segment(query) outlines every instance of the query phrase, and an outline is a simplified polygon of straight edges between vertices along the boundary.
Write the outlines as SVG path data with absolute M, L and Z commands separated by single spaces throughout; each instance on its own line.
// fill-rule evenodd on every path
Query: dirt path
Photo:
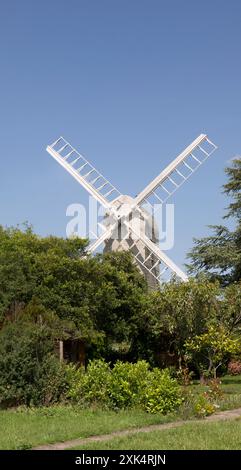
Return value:
M 130 435 L 141 432 L 143 433 L 147 433 L 151 431 L 157 431 L 179 427 L 189 423 L 212 422 L 225 420 L 230 419 L 235 419 L 241 417 L 241 408 L 236 409 L 224 411 L 216 413 L 208 417 L 201 421 L 199 420 L 195 420 L 177 421 L 169 423 L 153 425 L 113 432 L 109 434 L 88 437 L 86 438 L 80 438 L 52 444 L 41 445 L 34 448 L 31 450 L 63 450 L 87 444 L 93 442 L 97 442 L 106 441 L 112 439 L 116 437 L 120 437 Z

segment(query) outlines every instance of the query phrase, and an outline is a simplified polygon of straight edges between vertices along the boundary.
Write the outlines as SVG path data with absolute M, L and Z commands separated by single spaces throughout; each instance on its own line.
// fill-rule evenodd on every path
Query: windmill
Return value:
M 153 227 L 153 210 L 155 210 L 155 203 L 164 204 L 168 199 L 199 167 L 218 147 L 204 134 L 201 134 L 179 155 L 149 184 L 134 198 L 123 195 L 90 163 L 68 142 L 62 136 L 46 148 L 47 152 L 75 178 L 105 209 L 104 226 L 104 231 L 88 248 L 89 253 L 94 253 L 103 243 L 106 251 L 113 250 L 128 249 L 132 252 L 150 287 L 155 288 L 158 283 L 169 278 L 173 274 L 185 282 L 188 276 L 159 248 L 157 237 L 149 227 Z M 120 225 L 124 231 L 124 236 L 118 236 Z M 136 224 L 141 219 L 139 228 Z

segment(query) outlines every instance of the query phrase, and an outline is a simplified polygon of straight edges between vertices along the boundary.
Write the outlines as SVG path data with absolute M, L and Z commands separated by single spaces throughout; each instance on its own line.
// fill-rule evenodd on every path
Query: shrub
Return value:
M 191 384 L 192 384 L 192 378 L 194 374 L 192 371 L 189 371 L 188 367 L 183 367 L 177 370 L 176 377 L 178 381 L 181 385 L 187 386 Z
M 203 418 L 210 415 L 214 413 L 218 407 L 213 403 L 211 402 L 210 401 L 206 394 L 204 394 L 206 393 L 199 395 L 194 402 L 193 409 L 195 415 L 200 418 Z
M 86 372 L 78 370 L 72 366 L 67 366 L 67 374 L 69 386 L 69 390 L 67 396 L 83 405 L 95 404 L 96 405 L 113 409 L 120 409 L 134 407 L 140 407 L 148 412 L 155 413 L 166 413 L 174 410 L 182 403 L 181 392 L 176 379 L 171 378 L 168 370 L 161 371 L 160 369 L 149 370 L 149 364 L 145 361 L 139 361 L 134 364 L 117 361 L 112 370 L 109 364 L 101 360 L 92 360 L 88 366 Z
M 106 363 L 104 360 L 101 359 L 97 360 L 93 360 L 89 362 L 86 372 L 80 371 L 77 372 L 77 378 L 76 382 L 68 394 L 75 395 L 76 399 L 82 404 L 97 404 L 106 407 L 110 406 L 109 390 L 110 376 L 111 372 L 109 363 Z
M 66 379 L 66 374 L 65 365 L 59 362 L 59 361 L 55 356 L 51 354 L 44 358 L 42 365 L 39 371 L 39 376 L 35 383 L 36 389 L 35 397 L 33 396 L 30 401 L 31 402 L 36 405 L 40 404 L 46 406 L 51 404 L 58 403 L 65 398 L 67 388 Z
M 65 365 L 66 388 L 66 398 L 69 399 L 74 402 L 78 402 L 80 399 L 80 393 L 81 385 L 83 380 L 83 376 L 85 373 L 84 367 L 78 367 L 75 365 L 70 363 Z
M 47 404 L 59 400 L 64 392 L 66 386 L 65 373 L 64 368 L 53 354 L 53 343 L 48 330 L 43 326 L 25 322 L 20 323 L 9 323 L 4 326 L 0 333 L 0 402 L 2 406 L 23 404 L 30 405 Z
M 221 383 L 220 379 L 210 379 L 208 382 L 208 389 L 206 393 L 206 394 L 211 401 L 214 401 L 222 398 L 223 396 L 223 392 L 221 388 Z
M 184 420 L 191 419 L 189 418 L 193 417 L 194 411 L 194 402 L 196 398 L 196 396 L 192 389 L 188 387 L 182 387 L 182 400 L 183 398 L 182 404 L 180 408 L 180 417 Z
M 240 375 L 241 373 L 241 362 L 236 360 L 237 361 L 232 360 L 234 361 L 230 361 L 228 365 L 228 373 L 231 375 Z
M 117 361 L 111 372 L 111 377 L 109 385 L 109 394 L 112 404 L 114 408 L 122 408 L 131 407 L 139 404 L 142 391 L 147 385 L 150 376 L 149 365 L 146 361 L 143 360 L 133 364 L 131 363 L 124 363 L 120 361 Z
M 180 388 L 176 380 L 171 378 L 168 370 L 160 370 L 156 368 L 150 373 L 149 380 L 146 386 L 143 390 L 141 399 L 143 407 L 147 412 L 154 413 L 160 413 L 165 414 L 169 412 L 172 412 L 178 408 L 181 404 L 183 400 L 182 399 Z

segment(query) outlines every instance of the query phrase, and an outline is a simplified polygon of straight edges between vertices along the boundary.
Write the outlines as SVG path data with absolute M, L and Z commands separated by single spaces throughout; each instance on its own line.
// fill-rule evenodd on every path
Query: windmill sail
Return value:
M 135 259 L 151 274 L 160 282 L 163 278 L 165 273 L 165 278 L 170 277 L 174 273 L 178 277 L 184 281 L 187 281 L 188 279 L 187 275 L 165 254 L 161 251 L 159 247 L 143 234 L 135 232 L 131 224 L 126 223 L 126 224 L 130 231 L 130 234 L 133 235 L 133 242 L 130 247 L 131 250 L 134 255 Z
M 155 203 L 164 203 L 196 170 L 218 147 L 211 142 L 205 134 L 202 134 L 190 145 L 134 199 L 123 195 L 67 141 L 62 136 L 46 148 L 49 154 L 62 166 L 106 209 L 106 213 L 110 218 L 103 233 L 90 246 L 88 250 L 92 254 L 103 242 L 107 246 L 110 238 L 110 246 L 112 246 L 111 239 L 115 240 L 115 234 L 119 227 L 120 223 L 124 223 L 126 235 L 121 239 L 117 238 L 117 249 L 130 249 L 139 265 L 147 276 L 148 283 L 151 277 L 160 282 L 171 277 L 169 276 L 173 273 L 184 281 L 188 280 L 186 275 L 157 245 L 157 240 L 147 236 L 144 228 L 137 232 L 135 223 L 137 215 L 142 220 L 148 221 L 148 216 L 143 207 L 146 202 L 153 209 Z
M 159 203 L 163 204 L 200 166 L 217 148 L 215 144 L 211 142 L 205 134 L 202 134 L 190 145 L 164 170 L 135 198 L 135 204 L 141 206 L 145 204 L 150 205 L 152 208 L 155 204 Z
M 113 200 L 120 195 L 120 192 L 90 163 L 70 144 L 62 137 L 59 138 L 46 149 L 50 155 L 54 158 L 94 197 L 106 208 L 110 207 Z

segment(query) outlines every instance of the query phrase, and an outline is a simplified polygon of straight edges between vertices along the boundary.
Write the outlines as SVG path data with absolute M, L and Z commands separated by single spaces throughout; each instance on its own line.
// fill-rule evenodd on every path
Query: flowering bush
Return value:
M 206 393 L 206 394 L 211 401 L 214 401 L 223 397 L 223 392 L 221 388 L 221 383 L 220 379 L 210 379 L 208 382 L 208 389 Z
M 208 398 L 206 394 L 205 393 L 203 394 L 198 396 L 195 402 L 194 403 L 193 409 L 196 416 L 200 417 L 200 418 L 208 416 L 214 413 L 218 407 L 218 406 L 211 402 Z
M 189 371 L 188 367 L 182 367 L 182 368 L 178 370 L 176 374 L 178 381 L 181 385 L 187 386 L 191 384 L 192 384 L 192 378 L 194 374 L 192 371 Z
M 241 373 L 241 363 L 240 361 L 236 361 L 232 360 L 234 361 L 230 361 L 228 365 L 228 373 L 231 375 L 240 375 Z

